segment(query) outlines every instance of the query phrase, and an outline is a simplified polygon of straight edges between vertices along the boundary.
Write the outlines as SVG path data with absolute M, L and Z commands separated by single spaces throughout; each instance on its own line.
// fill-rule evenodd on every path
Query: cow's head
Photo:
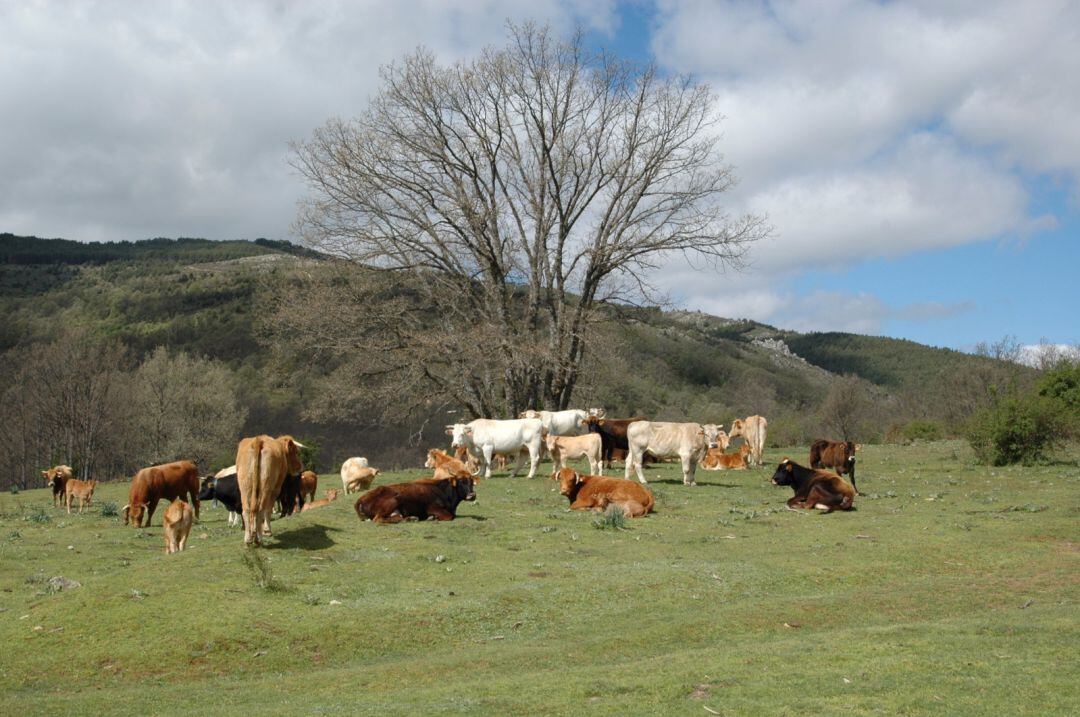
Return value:
M 589 417 L 603 418 L 606 414 L 606 409 L 602 408 L 589 408 L 587 412 Z
M 216 479 L 212 476 L 207 476 L 203 478 L 198 498 L 203 501 L 208 500 L 213 500 L 215 497 Z
M 528 419 L 539 418 L 541 417 L 540 412 L 534 409 L 529 409 L 524 411 L 519 414 L 519 419 Z
M 789 458 L 783 458 L 772 478 L 773 484 L 784 486 L 793 484 L 794 480 L 794 465 Z
M 287 435 L 283 435 L 276 439 L 282 447 L 286 460 L 286 475 L 298 475 L 303 469 L 300 457 L 300 449 L 307 447 L 297 441 L 291 436 Z
M 553 473 L 553 478 L 559 482 L 560 494 L 564 496 L 570 496 L 574 493 L 577 486 L 583 482 L 581 475 L 576 471 L 570 468 L 565 468 Z
M 735 419 L 731 425 L 730 431 L 728 432 L 729 438 L 734 438 L 740 436 L 744 436 L 744 424 L 743 419 Z
M 447 426 L 446 434 L 452 436 L 452 447 L 463 446 L 467 448 L 473 445 L 472 435 L 473 431 L 472 427 L 466 424 L 457 424 Z
M 435 461 L 438 453 L 438 449 L 429 449 L 426 460 L 424 466 L 426 468 L 434 468 L 436 464 Z
M 133 505 L 129 504 L 124 506 L 122 510 L 122 514 L 124 518 L 124 524 L 126 525 L 130 522 L 132 525 L 137 527 L 141 525 L 143 513 L 149 507 L 148 503 L 137 503 Z
M 471 475 L 461 475 L 459 474 L 449 477 L 450 484 L 455 496 L 460 500 L 469 501 L 476 501 L 475 486 L 475 481 Z
M 723 433 L 722 426 L 717 424 L 703 424 L 702 429 L 707 444 L 709 448 L 717 448 L 720 443 L 719 435 Z M 725 433 L 723 449 L 727 447 L 726 442 L 727 437 Z
M 339 490 L 335 488 L 327 488 L 325 495 L 327 501 L 332 502 L 338 498 L 339 494 Z

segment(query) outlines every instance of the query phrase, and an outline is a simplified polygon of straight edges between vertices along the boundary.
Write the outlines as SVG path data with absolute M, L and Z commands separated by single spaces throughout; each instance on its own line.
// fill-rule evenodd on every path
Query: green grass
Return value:
M 959 442 L 904 447 L 868 446 L 860 455 L 858 511 L 824 516 L 786 511 L 790 490 L 769 485 L 770 469 L 699 474 L 697 488 L 683 487 L 673 464 L 649 469 L 658 512 L 621 530 L 595 530 L 595 514 L 571 513 L 550 480 L 498 477 L 478 485 L 478 503 L 462 505 L 457 522 L 377 526 L 357 521 L 350 496 L 322 509 L 276 521 L 269 545 L 246 563 L 241 531 L 225 527 L 225 511 L 205 507 L 184 554 L 164 555 L 160 507 L 149 530 L 126 528 L 95 506 L 81 517 L 53 509 L 45 489 L 0 497 L 0 714 L 218 714 L 248 707 L 261 715 L 332 714 L 655 714 L 722 715 L 1075 714 L 1080 710 L 1077 618 L 1080 470 L 1075 462 L 1032 468 L 976 468 Z M 126 484 L 99 486 L 94 502 L 125 502 Z M 59 574 L 82 584 L 58 591 L 48 581 Z M 380 483 L 418 476 L 419 471 L 380 476 Z M 40 506 L 51 512 L 48 523 L 29 519 Z M 772 466 L 785 454 L 770 451 Z

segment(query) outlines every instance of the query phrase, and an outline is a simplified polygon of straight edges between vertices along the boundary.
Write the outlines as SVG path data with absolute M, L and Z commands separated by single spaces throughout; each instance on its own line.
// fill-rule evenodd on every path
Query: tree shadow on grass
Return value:
M 330 538 L 329 532 L 341 532 L 341 529 L 319 524 L 314 524 L 296 529 L 285 529 L 280 532 L 275 531 L 276 542 L 266 544 L 267 549 L 284 549 L 323 550 L 331 547 L 336 543 Z

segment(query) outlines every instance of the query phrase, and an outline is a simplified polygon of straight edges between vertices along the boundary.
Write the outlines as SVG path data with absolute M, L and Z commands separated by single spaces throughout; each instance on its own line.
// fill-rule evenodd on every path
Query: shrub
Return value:
M 115 517 L 119 516 L 119 508 L 116 502 L 110 501 L 101 502 L 100 509 L 101 515 L 104 517 Z
M 1001 399 L 991 406 L 980 411 L 974 415 L 968 425 L 967 438 L 980 462 L 997 466 L 1018 463 L 1029 465 L 1044 458 L 1047 451 L 1062 438 L 1061 421 L 1052 402 L 1038 396 L 1031 395 L 1022 397 L 1012 396 Z
M 25 520 L 35 523 L 46 523 L 51 521 L 51 516 L 45 508 L 41 506 L 33 506 L 25 517 Z
M 627 518 L 626 514 L 620 506 L 612 504 L 607 507 L 604 513 L 593 521 L 593 525 L 598 529 L 617 529 L 619 530 L 627 528 Z
M 931 420 L 912 420 L 903 426 L 901 430 L 901 436 L 906 442 L 923 441 L 932 441 L 941 440 L 944 436 L 944 431 L 942 426 L 939 422 Z

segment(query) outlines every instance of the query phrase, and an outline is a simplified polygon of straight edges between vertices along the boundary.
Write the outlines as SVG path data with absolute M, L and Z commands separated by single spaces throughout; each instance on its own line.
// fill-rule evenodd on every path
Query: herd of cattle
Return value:
M 603 511 L 615 505 L 631 518 L 649 514 L 655 505 L 642 469 L 648 460 L 679 459 L 684 485 L 695 485 L 695 470 L 742 470 L 761 463 L 768 423 L 761 415 L 735 420 L 726 433 L 721 425 L 652 421 L 640 416 L 623 419 L 607 418 L 601 409 L 548 412 L 530 410 L 511 420 L 478 419 L 445 427 L 455 454 L 429 449 L 424 467 L 433 469 L 433 476 L 408 482 L 370 487 L 380 472 L 361 457 L 350 458 L 341 466 L 342 492 L 360 492 L 354 508 L 359 518 L 379 523 L 395 523 L 412 519 L 453 520 L 460 502 L 475 500 L 475 484 L 481 477 L 490 479 L 492 467 L 516 460 L 510 477 L 516 476 L 526 455 L 530 460 L 529 478 L 534 477 L 545 449 L 555 466 L 551 476 L 573 509 Z M 316 500 L 318 476 L 301 465 L 300 443 L 290 436 L 273 437 L 262 435 L 240 440 L 235 465 L 201 479 L 195 462 L 183 460 L 141 469 L 133 478 L 122 514 L 125 524 L 148 526 L 160 500 L 171 501 L 163 516 L 166 553 L 184 550 L 192 523 L 199 518 L 200 501 L 215 500 L 229 510 L 228 525 L 243 524 L 245 545 L 259 545 L 271 532 L 271 517 L 276 504 L 280 517 L 329 505 L 341 492 L 336 488 L 327 489 L 325 498 Z M 855 443 L 819 440 L 811 445 L 808 469 L 784 458 L 771 478 L 774 484 L 792 487 L 795 495 L 786 502 L 790 509 L 850 510 L 858 492 L 855 486 Z M 73 501 L 79 499 L 79 513 L 91 502 L 97 481 L 75 479 L 71 467 L 60 465 L 41 472 L 58 506 L 63 502 L 70 514 Z M 624 461 L 624 478 L 603 477 L 614 461 Z M 590 472 L 585 475 L 567 466 L 568 460 L 586 459 Z M 744 438 L 737 451 L 726 452 L 732 438 Z M 635 472 L 639 483 L 630 480 Z

